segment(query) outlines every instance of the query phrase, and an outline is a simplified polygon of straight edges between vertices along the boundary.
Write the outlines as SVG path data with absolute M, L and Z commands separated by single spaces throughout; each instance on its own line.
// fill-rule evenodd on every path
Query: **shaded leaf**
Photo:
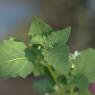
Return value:
M 68 72 L 69 64 L 69 60 L 68 59 L 69 55 L 69 51 L 67 46 L 65 45 L 56 45 L 56 46 L 52 48 L 46 49 L 43 50 L 43 55 L 45 60 L 47 64 L 51 66 L 60 73 L 62 74 L 66 74 Z
M 53 90 L 54 83 L 53 82 L 49 77 L 43 77 L 45 78 L 41 78 L 37 80 L 33 80 L 33 88 L 38 92 L 39 92 L 40 95 L 44 95 L 44 94 L 52 92 Z
M 74 81 L 75 85 L 80 89 L 78 90 L 85 91 L 83 90 L 88 89 L 89 83 L 88 82 L 88 78 L 83 75 L 76 75 L 74 78 L 73 83 Z
M 32 62 L 33 68 L 32 72 L 34 76 L 41 76 L 47 74 L 45 72 L 45 68 L 42 64 L 41 61 L 43 60 L 43 56 L 41 55 L 41 51 L 36 48 L 30 47 L 25 50 L 27 58 L 28 58 L 28 60 Z

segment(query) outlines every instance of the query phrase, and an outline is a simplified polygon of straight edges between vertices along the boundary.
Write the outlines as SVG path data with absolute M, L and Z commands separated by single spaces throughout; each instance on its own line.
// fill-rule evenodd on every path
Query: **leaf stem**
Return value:
M 58 84 L 57 78 L 56 77 L 53 71 L 49 65 L 47 65 L 47 67 L 52 77 L 56 84 Z
M 47 67 L 53 79 L 59 88 L 60 91 L 60 95 L 63 95 L 63 88 L 59 83 L 59 81 L 58 81 L 56 76 L 55 75 L 54 71 L 52 69 L 48 64 Z
M 51 76 L 56 84 L 59 88 L 60 92 L 60 95 L 63 95 L 63 87 L 62 87 L 57 79 L 56 75 L 52 69 L 51 66 L 44 64 L 44 62 L 42 62 L 45 67 L 47 67 L 48 71 L 50 72 Z

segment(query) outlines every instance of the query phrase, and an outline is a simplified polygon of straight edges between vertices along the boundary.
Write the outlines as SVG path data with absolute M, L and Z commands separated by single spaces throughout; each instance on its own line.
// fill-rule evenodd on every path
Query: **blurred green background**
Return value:
M 94 48 L 95 46 L 95 23 L 95 0 L 18 0 L 20 1 L 14 0 L 0 0 L 0 40 L 8 39 L 9 37 L 14 36 L 22 40 L 27 41 L 27 33 L 29 30 L 30 25 L 31 25 L 33 15 L 34 16 L 38 16 L 45 20 L 46 22 L 56 29 L 62 29 L 66 27 L 71 26 L 72 28 L 72 30 L 69 41 L 70 48 L 72 52 L 76 50 L 80 50 L 91 47 Z M 10 80 L 4 79 L 0 79 L 0 95 L 35 95 L 32 90 L 32 85 L 31 78 L 27 78 L 29 79 L 8 79 Z

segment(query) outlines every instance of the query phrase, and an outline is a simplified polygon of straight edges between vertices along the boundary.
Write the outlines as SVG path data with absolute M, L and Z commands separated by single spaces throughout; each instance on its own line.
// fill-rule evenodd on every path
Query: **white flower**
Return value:
M 49 95 L 49 93 L 45 93 L 45 95 Z
M 41 46 L 38 46 L 38 50 L 42 49 L 41 48 Z
M 72 64 L 72 68 L 75 68 L 75 66 L 76 65 Z
M 81 52 L 75 51 L 74 56 L 77 57 L 80 53 Z
M 55 89 L 56 91 L 60 89 L 59 88 L 56 84 L 54 87 L 54 91 Z
M 81 52 L 75 51 L 73 55 L 72 53 L 69 58 L 69 60 L 75 60 L 76 58 L 80 53 Z

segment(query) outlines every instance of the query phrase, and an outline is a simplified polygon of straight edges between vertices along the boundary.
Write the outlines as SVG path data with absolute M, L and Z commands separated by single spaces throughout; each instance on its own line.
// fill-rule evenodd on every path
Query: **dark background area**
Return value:
M 95 46 L 95 23 L 95 0 L 17 0 L 0 0 L 0 40 L 8 39 L 9 37 L 14 36 L 22 40 L 27 41 L 27 33 L 29 30 L 30 25 L 32 20 L 32 17 L 36 15 L 37 16 L 41 17 L 43 19 L 53 27 L 56 29 L 62 29 L 66 27 L 71 26 L 72 28 L 72 30 L 69 41 L 70 48 L 72 52 L 76 50 L 78 50 L 79 51 L 83 49 L 92 47 L 93 49 Z M 16 79 L 0 79 L 0 95 L 35 95 L 34 91 L 32 88 L 32 82 L 31 77 L 29 77 L 25 79 L 18 78 Z

